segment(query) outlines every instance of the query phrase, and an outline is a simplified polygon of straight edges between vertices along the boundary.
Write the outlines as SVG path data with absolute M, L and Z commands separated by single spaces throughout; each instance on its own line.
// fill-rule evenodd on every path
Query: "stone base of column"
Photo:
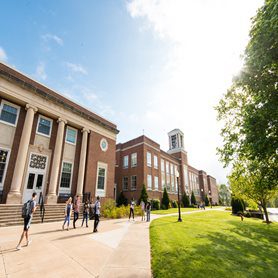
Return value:
M 9 192 L 7 196 L 6 203 L 7 204 L 21 204 L 22 202 L 22 194 L 18 192 Z
M 57 204 L 58 196 L 56 195 L 47 195 L 46 198 L 45 203 L 48 204 Z

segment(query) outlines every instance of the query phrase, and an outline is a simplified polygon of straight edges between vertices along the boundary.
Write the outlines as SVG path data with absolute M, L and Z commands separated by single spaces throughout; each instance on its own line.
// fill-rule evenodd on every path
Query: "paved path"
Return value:
M 33 241 L 29 247 L 23 247 L 21 251 L 16 251 L 15 248 L 22 230 L 22 226 L 16 226 L 0 228 L 0 277 L 18 278 L 31 277 L 96 277 L 107 277 L 111 278 L 118 277 L 151 277 L 150 251 L 149 234 L 149 223 L 140 221 L 137 217 L 135 222 L 130 222 L 126 219 L 109 220 L 100 222 L 99 233 L 92 234 L 92 222 L 89 228 L 79 228 L 68 231 L 62 231 L 60 222 L 37 224 L 31 226 L 30 233 Z M 168 216 L 170 215 L 152 215 L 152 219 Z M 201 210 L 183 213 L 184 214 L 202 212 Z
M 269 214 L 269 220 L 273 222 L 278 222 L 278 208 L 267 208 L 267 210 Z

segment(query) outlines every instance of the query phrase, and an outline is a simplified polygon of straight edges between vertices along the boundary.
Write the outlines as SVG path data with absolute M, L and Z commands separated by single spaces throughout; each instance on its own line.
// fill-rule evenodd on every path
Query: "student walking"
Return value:
M 100 220 L 99 221 L 100 215 L 100 198 L 101 197 L 97 196 L 97 199 L 94 205 L 94 218 L 95 216 L 94 223 L 94 228 L 93 232 L 98 232 L 97 227 L 98 229 L 98 225 Z
M 133 218 L 134 221 L 134 210 L 135 204 L 134 199 L 133 197 L 130 204 L 130 208 L 129 221 L 131 217 L 132 214 Z
M 144 221 L 145 219 L 145 204 L 143 200 L 141 200 L 140 205 L 141 207 L 141 211 L 142 219 L 140 220 Z
M 75 229 L 76 228 L 75 224 L 79 217 L 80 201 L 80 197 L 78 194 L 75 199 L 73 208 L 74 212 L 73 228 Z
M 24 228 L 20 238 L 20 240 L 16 248 L 17 250 L 21 250 L 21 243 L 25 235 L 27 243 L 26 246 L 28 246 L 31 242 L 31 240 L 29 240 L 29 236 L 28 233 L 31 223 L 33 215 L 36 209 L 36 201 L 35 201 L 37 194 L 35 191 L 32 195 L 32 198 L 23 205 L 22 210 L 22 216 L 24 219 Z
M 150 216 L 151 208 L 151 204 L 148 200 L 146 207 L 147 220 L 145 221 L 150 222 Z
M 64 222 L 62 226 L 63 231 L 64 229 L 64 227 L 67 222 L 67 230 L 69 230 L 70 218 L 71 218 L 72 208 L 72 199 L 70 196 L 69 198 L 66 202 L 65 209 L 65 218 Z
M 89 213 L 90 205 L 88 200 L 86 200 L 83 207 L 83 218 L 81 227 L 83 227 L 84 222 L 86 219 L 86 227 L 88 227 L 88 221 Z

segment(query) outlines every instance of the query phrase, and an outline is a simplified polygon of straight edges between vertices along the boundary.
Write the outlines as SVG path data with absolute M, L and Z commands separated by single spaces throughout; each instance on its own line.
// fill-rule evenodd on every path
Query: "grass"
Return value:
M 215 278 L 220 277 L 232 277 L 236 278 L 240 277 L 278 277 L 278 224 L 274 223 L 270 225 L 263 224 L 261 220 L 251 219 L 245 219 L 242 223 L 239 217 L 231 216 L 230 212 L 218 211 L 205 211 L 207 212 L 183 215 L 183 222 L 179 223 L 175 217 L 165 217 L 157 219 L 151 222 L 150 233 L 153 277 L 199 277 L 211 277 Z
M 150 213 L 154 214 L 164 215 L 167 214 L 178 213 L 178 208 L 171 208 L 167 210 L 155 210 Z M 198 208 L 181 208 L 181 212 L 190 212 L 188 211 L 198 210 Z

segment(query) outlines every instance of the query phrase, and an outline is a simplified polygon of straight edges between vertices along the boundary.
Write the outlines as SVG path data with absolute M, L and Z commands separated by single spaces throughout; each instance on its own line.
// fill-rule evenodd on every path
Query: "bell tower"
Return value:
M 168 153 L 170 153 L 170 154 L 182 151 L 184 151 L 184 136 L 183 132 L 179 129 L 174 129 L 168 133 L 169 141 L 169 149 Z

